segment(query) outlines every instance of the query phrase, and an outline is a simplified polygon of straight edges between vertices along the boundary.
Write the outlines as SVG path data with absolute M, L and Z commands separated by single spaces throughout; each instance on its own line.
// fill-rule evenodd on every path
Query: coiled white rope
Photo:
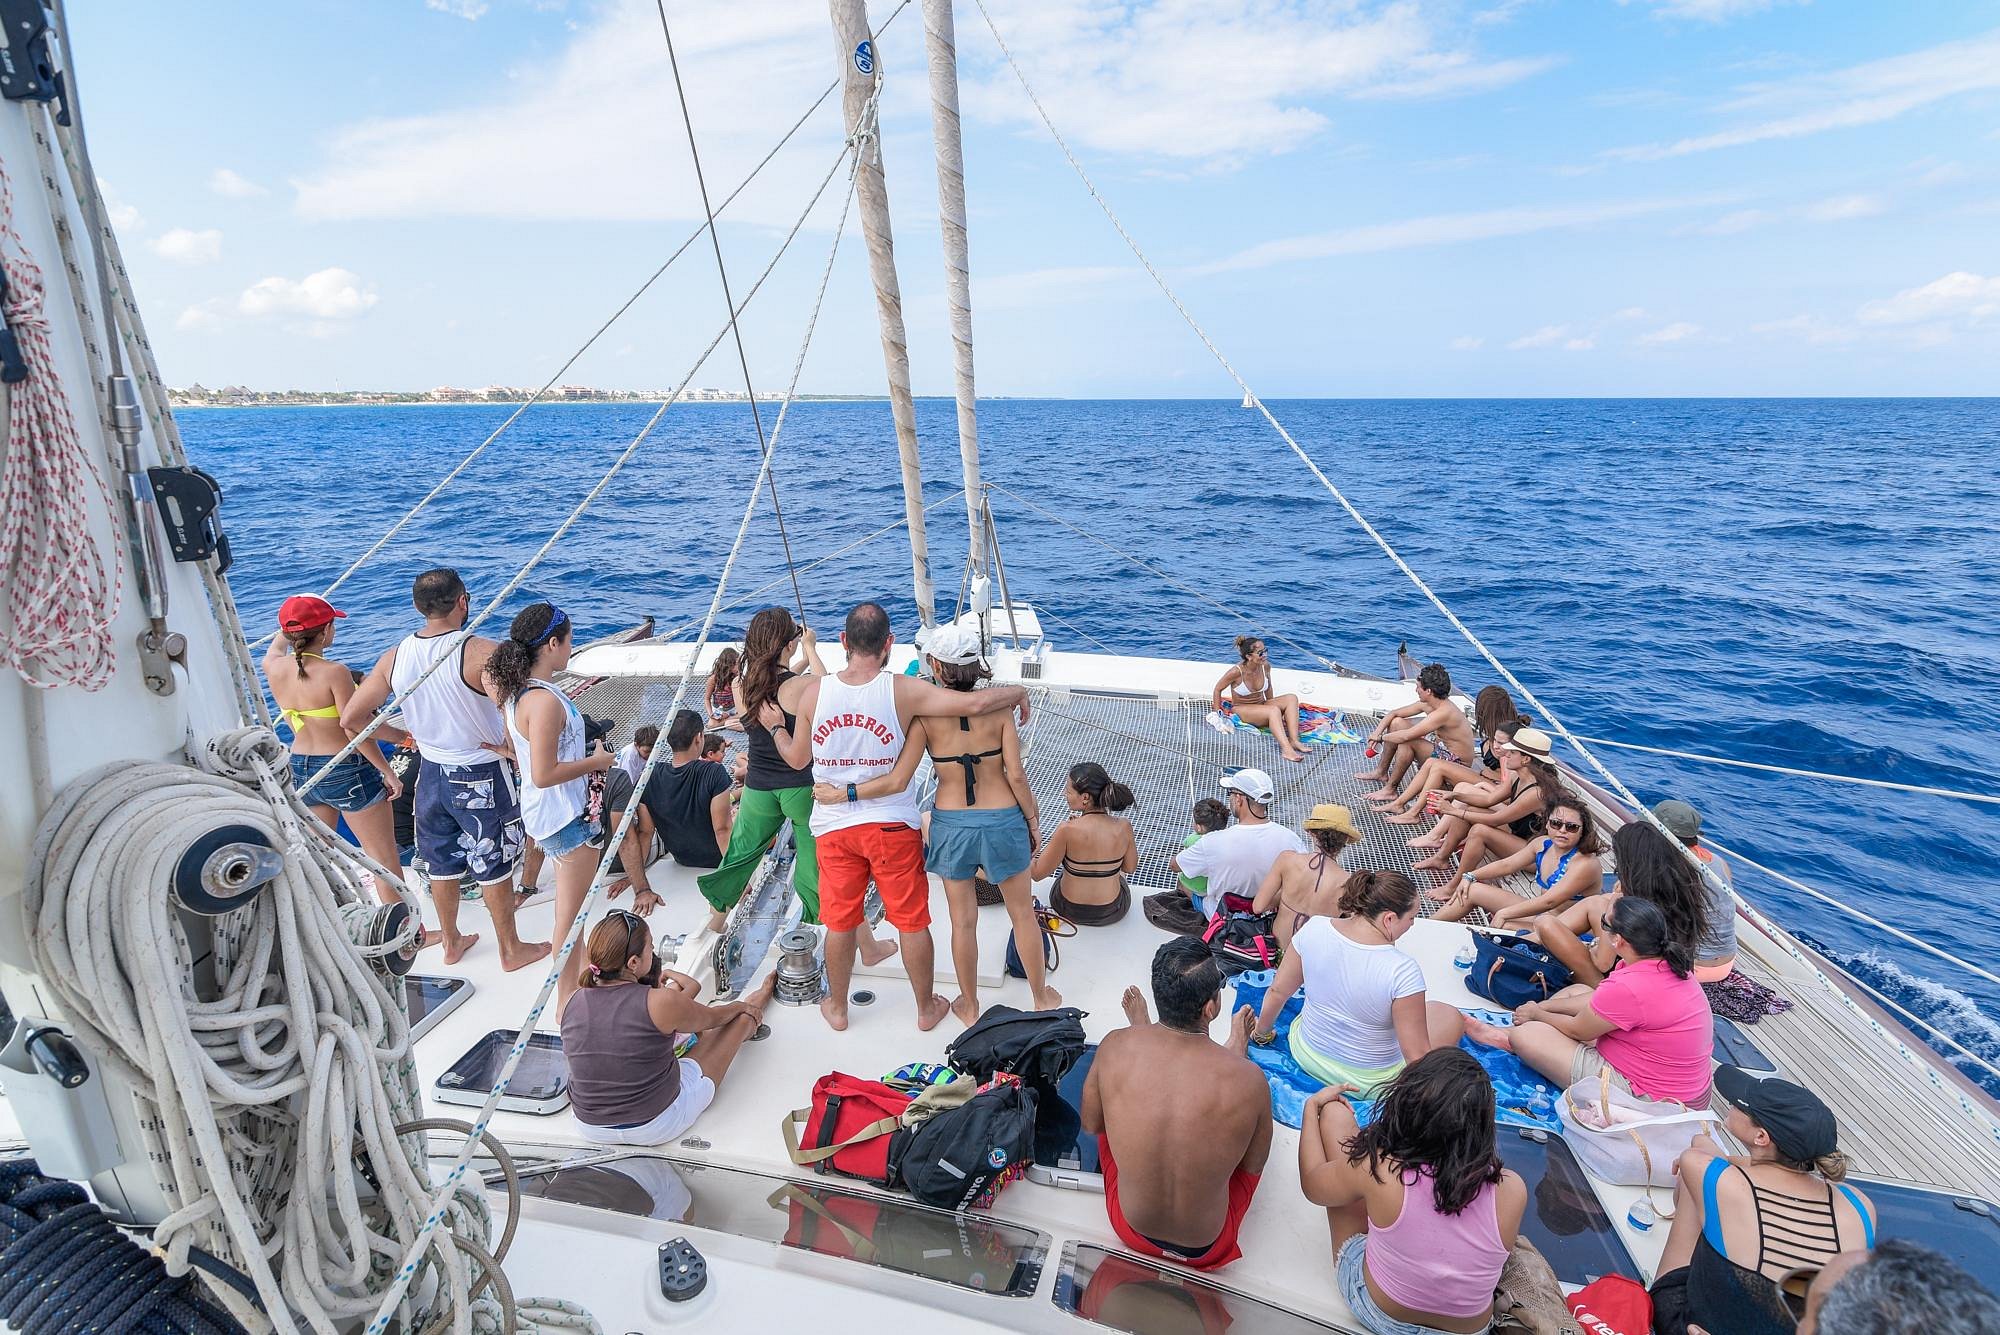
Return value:
M 328 1334 L 373 1310 L 405 1239 L 415 1236 L 430 1197 L 425 1140 L 394 1129 L 422 1116 L 407 1020 L 394 987 L 366 959 L 407 946 L 409 937 L 370 947 L 356 942 L 375 909 L 357 893 L 366 865 L 326 835 L 291 789 L 286 748 L 267 728 L 245 728 L 214 738 L 200 754 L 201 769 L 126 761 L 97 768 L 60 792 L 36 835 L 22 901 L 34 965 L 80 1043 L 138 1094 L 143 1132 L 172 1209 L 154 1231 L 174 1273 L 185 1272 L 193 1245 L 224 1256 L 252 1279 L 276 1328 Z M 200 995 L 192 981 L 196 960 L 168 892 L 176 866 L 197 839 L 231 825 L 251 828 L 285 855 L 284 868 L 247 906 L 213 919 L 213 995 Z M 403 1314 L 413 1331 L 434 1323 L 464 1334 L 478 1326 L 469 1260 L 448 1234 L 424 1258 L 437 1283 Z M 454 1233 L 484 1253 L 491 1218 L 482 1194 L 467 1189 L 446 1204 Z M 356 1160 L 363 1155 L 378 1185 L 369 1201 L 358 1195 Z M 510 1324 L 488 1297 L 488 1329 Z
M 82 443 L 55 365 L 41 267 L 28 255 L 13 224 L 14 194 L 10 177 L 0 165 L 0 264 L 4 264 L 7 287 L 4 314 L 30 374 L 7 388 L 7 451 L 0 477 L 0 570 L 4 570 L 10 624 L 0 642 L 0 656 L 30 685 L 45 689 L 68 685 L 95 692 L 108 683 L 117 663 L 111 625 L 119 610 L 124 557 L 115 544 L 108 568 L 90 520 L 92 503 L 114 512 L 106 480 Z

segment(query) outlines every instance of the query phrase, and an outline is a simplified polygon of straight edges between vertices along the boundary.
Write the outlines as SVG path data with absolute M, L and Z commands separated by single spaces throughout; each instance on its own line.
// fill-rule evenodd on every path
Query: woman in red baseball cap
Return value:
M 354 689 L 355 678 L 349 666 L 324 656 L 334 637 L 336 621 L 346 615 L 315 595 L 296 595 L 285 600 L 278 613 L 279 632 L 261 664 L 283 720 L 291 730 L 291 764 L 294 784 L 302 789 L 353 737 L 340 724 L 340 713 Z M 343 817 L 367 855 L 389 869 L 400 868 L 391 804 L 403 787 L 372 737 L 323 775 L 304 796 L 317 817 L 332 830 Z M 375 878 L 378 898 L 385 904 L 400 900 L 395 888 L 379 876 Z

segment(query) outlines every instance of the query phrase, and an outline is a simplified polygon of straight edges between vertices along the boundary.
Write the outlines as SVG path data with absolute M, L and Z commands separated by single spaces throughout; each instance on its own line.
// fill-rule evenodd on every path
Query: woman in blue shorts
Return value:
M 976 872 L 999 885 L 1036 1010 L 1060 1006 L 1061 996 L 1047 984 L 1042 927 L 1033 905 L 1029 870 L 1038 840 L 1039 812 L 1022 761 L 1021 744 L 1012 711 L 1001 710 L 975 718 L 917 717 L 911 721 L 907 743 L 893 771 L 859 786 L 858 796 L 863 799 L 902 791 L 910 783 L 922 754 L 929 753 L 937 774 L 936 800 L 929 821 L 925 863 L 946 885 L 952 923 L 952 956 L 961 992 L 951 1009 L 968 1026 L 979 1017 Z M 978 630 L 953 623 L 934 629 L 926 652 L 936 682 L 951 690 L 970 691 L 992 674 L 982 660 Z M 847 788 L 819 783 L 814 799 L 822 804 L 848 801 Z
M 301 788 L 352 740 L 338 718 L 356 685 L 349 666 L 323 656 L 334 640 L 335 622 L 346 615 L 315 595 L 299 595 L 286 599 L 279 612 L 279 631 L 261 664 L 281 716 L 291 731 L 291 766 L 295 787 Z M 390 803 L 401 794 L 403 785 L 372 738 L 324 774 L 304 796 L 316 816 L 331 830 L 344 818 L 365 853 L 390 871 L 401 870 Z M 400 902 L 396 887 L 378 875 L 374 879 L 379 900 L 385 904 Z

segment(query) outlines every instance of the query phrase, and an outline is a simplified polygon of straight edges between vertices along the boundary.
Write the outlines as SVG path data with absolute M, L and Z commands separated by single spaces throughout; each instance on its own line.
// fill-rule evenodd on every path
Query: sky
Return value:
M 1975 0 L 984 0 L 1027 80 L 1120 219 L 1234 365 L 1262 397 L 2000 394 L 2000 2 Z M 655 0 L 296 0 L 282 5 L 72 6 L 76 68 L 95 161 L 166 377 L 172 384 L 351 390 L 542 384 L 692 234 L 704 215 Z M 985 395 L 1234 397 L 1235 386 L 1147 276 L 1077 179 L 1003 59 L 977 2 L 957 5 L 978 389 Z M 858 220 L 835 242 L 846 187 L 838 97 L 828 99 L 722 215 L 720 248 L 739 303 L 804 218 L 740 321 L 758 391 L 789 382 L 830 252 L 833 268 L 798 383 L 808 393 L 882 393 L 886 377 Z M 704 178 L 719 204 L 833 81 L 842 58 L 819 0 L 666 0 Z M 953 377 L 921 10 L 913 1 L 881 35 L 883 153 L 916 391 L 949 394 Z M 561 379 L 612 388 L 743 387 L 732 342 L 699 360 L 727 324 L 714 253 L 701 236 Z

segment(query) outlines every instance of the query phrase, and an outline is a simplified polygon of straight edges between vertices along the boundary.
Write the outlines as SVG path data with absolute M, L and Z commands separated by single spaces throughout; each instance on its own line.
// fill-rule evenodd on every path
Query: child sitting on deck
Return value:
M 1192 830 L 1182 843 L 1184 849 L 1193 846 L 1203 835 L 1228 827 L 1231 817 L 1227 805 L 1217 798 L 1204 798 L 1193 803 Z M 1198 909 L 1207 892 L 1208 876 L 1179 875 L 1178 886 Z
M 735 648 L 727 648 L 719 654 L 710 671 L 705 688 L 704 699 L 710 727 L 743 731 L 743 725 L 737 712 L 736 681 L 743 657 Z

